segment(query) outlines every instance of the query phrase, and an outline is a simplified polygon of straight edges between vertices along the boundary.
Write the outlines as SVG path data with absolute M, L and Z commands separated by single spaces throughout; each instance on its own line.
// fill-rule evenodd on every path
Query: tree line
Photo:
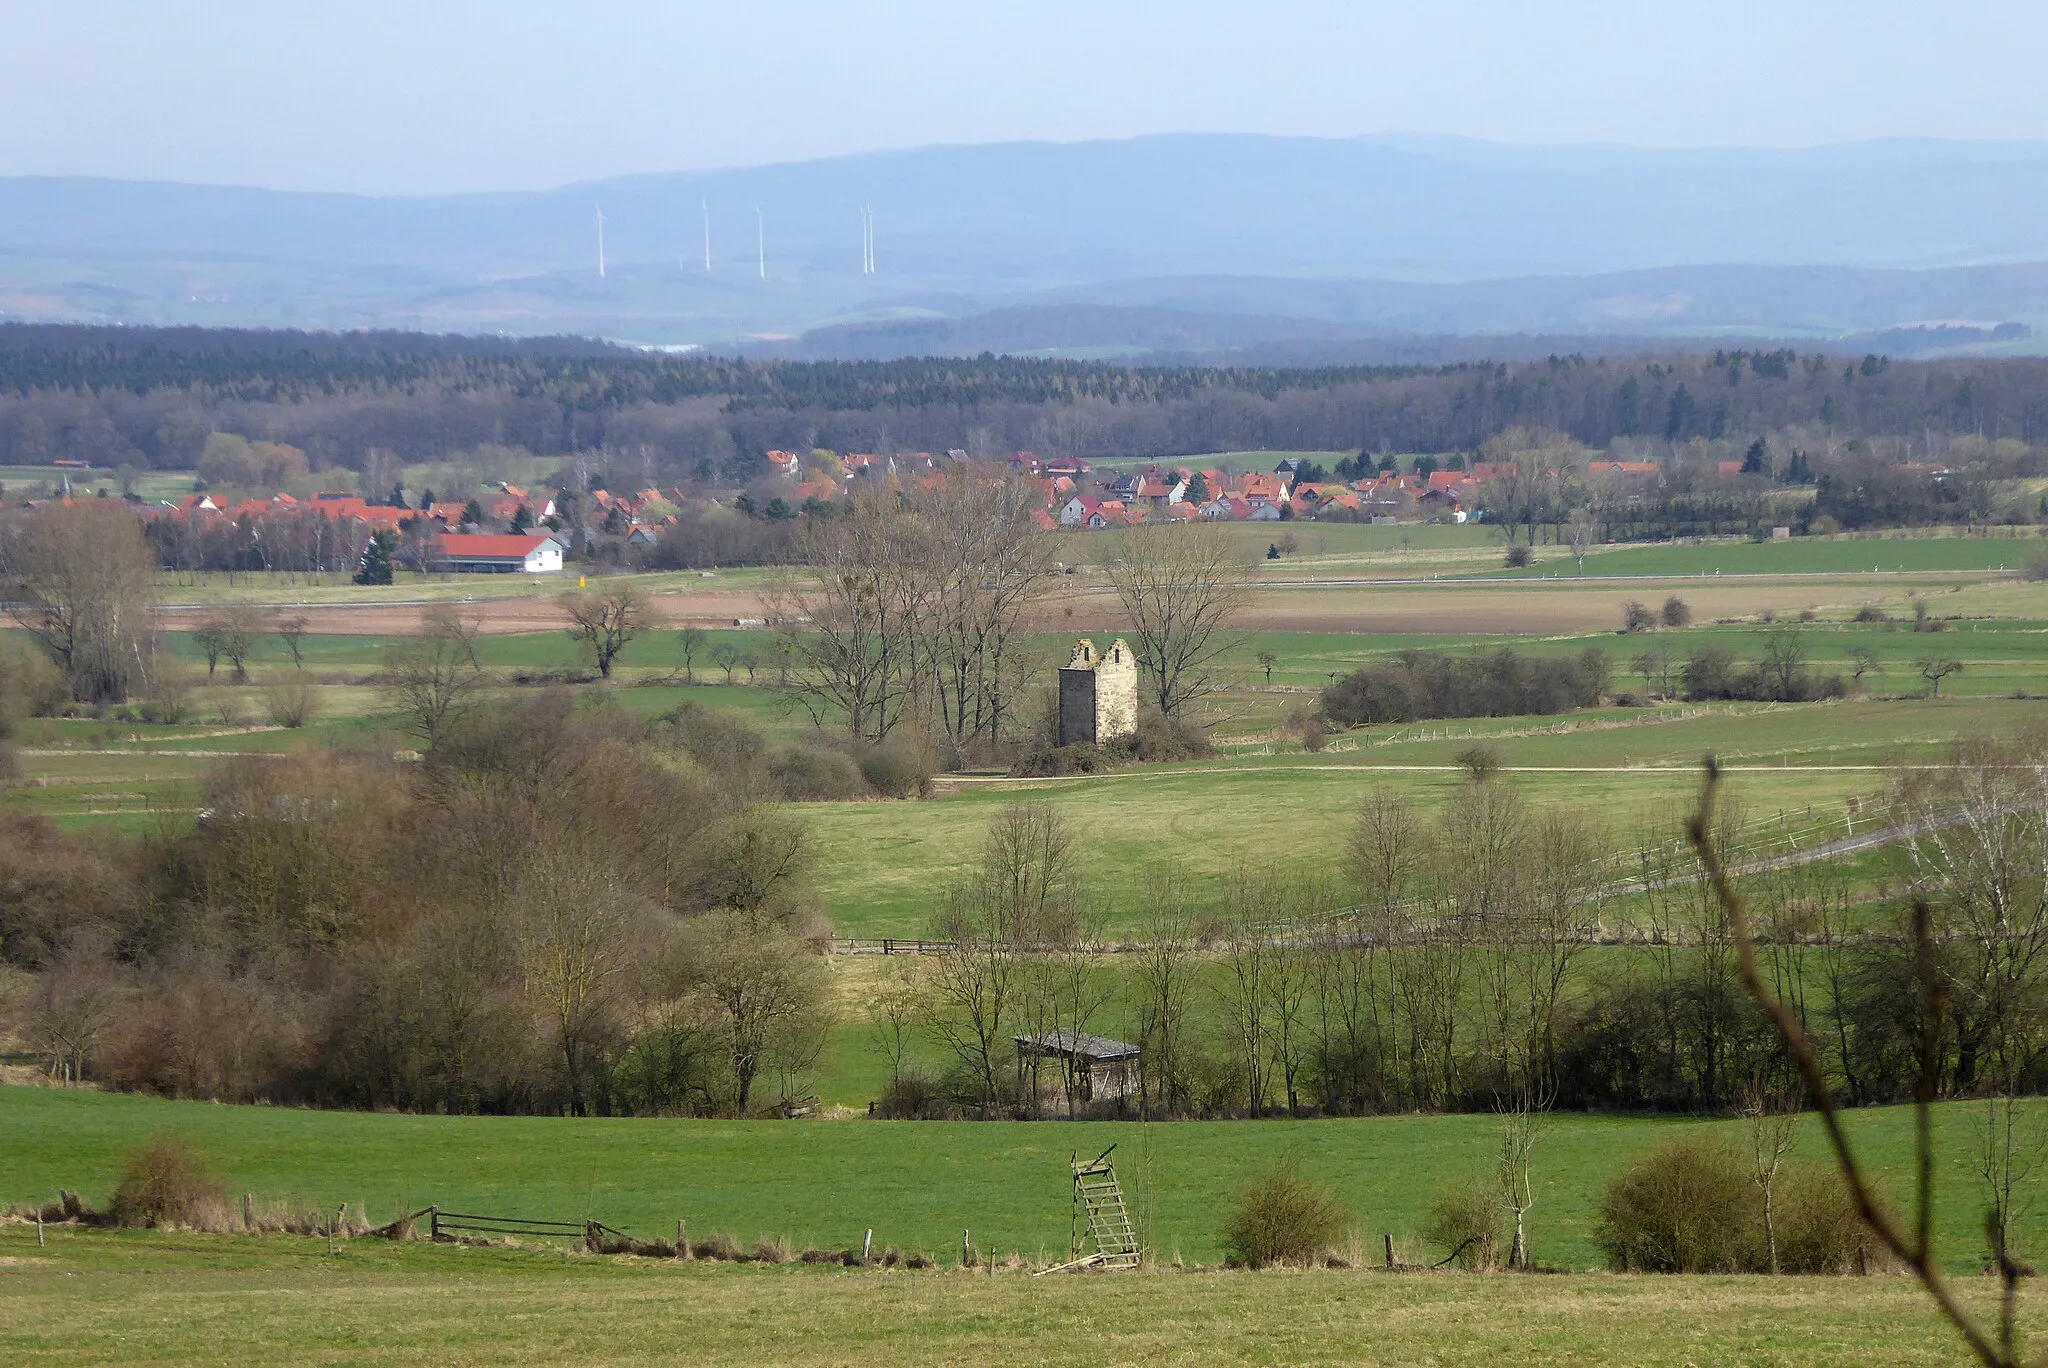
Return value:
M 1908 362 L 1775 352 L 1406 367 L 1249 368 L 1133 365 L 996 356 L 864 362 L 793 362 L 708 356 L 654 357 L 590 344 L 426 338 L 383 333 L 357 337 L 7 325 L 0 333 L 0 462 L 19 465 L 80 458 L 105 467 L 191 468 L 215 431 L 295 445 L 315 467 L 363 469 L 373 450 L 428 462 L 497 443 L 544 455 L 583 456 L 628 478 L 680 478 L 700 470 L 741 479 L 766 448 L 897 451 L 962 449 L 984 458 L 1026 449 L 1065 457 L 1142 454 L 1165 458 L 1219 450 L 1474 451 L 1513 426 L 1556 430 L 1589 447 L 1655 450 L 1698 441 L 1744 443 L 1774 434 L 1816 456 L 1849 442 L 1895 442 L 1933 460 L 1957 437 L 2048 444 L 2048 362 L 2027 358 Z

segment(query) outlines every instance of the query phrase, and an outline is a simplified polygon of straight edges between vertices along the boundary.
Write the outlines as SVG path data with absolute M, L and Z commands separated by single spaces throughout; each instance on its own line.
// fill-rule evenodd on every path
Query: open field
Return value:
M 56 1233 L 46 1249 L 17 1226 L 0 1230 L 0 1353 L 17 1362 L 77 1364 L 113 1361 L 279 1363 L 559 1362 L 835 1365 L 856 1362 L 987 1365 L 1102 1364 L 1616 1365 L 1668 1364 L 1949 1365 L 1968 1361 L 1918 1289 L 1900 1277 L 1857 1279 L 1613 1276 L 1524 1277 L 1377 1273 L 1144 1273 L 1071 1279 L 725 1266 L 354 1240 L 331 1258 L 317 1239 Z M 1961 1290 L 1974 1309 L 1988 1308 L 1994 1290 L 1979 1278 Z M 2032 1284 L 2022 1296 L 2022 1321 L 2042 1300 Z
M 24 488 L 41 485 L 57 491 L 67 475 L 75 492 L 85 493 L 106 489 L 110 498 L 121 493 L 120 484 L 111 468 L 99 467 L 84 471 L 47 466 L 18 466 L 0 465 L 0 486 L 5 486 L 12 497 L 20 497 Z M 193 471 L 162 471 L 146 470 L 139 473 L 133 491 L 145 501 L 174 500 L 192 492 L 197 477 Z
M 1115 1159 L 1145 1239 L 1164 1261 L 1219 1262 L 1223 1216 L 1245 1178 L 1287 1159 L 1335 1190 L 1372 1248 L 1388 1232 L 1414 1261 L 1427 1254 L 1419 1236 L 1433 1189 L 1490 1172 L 1499 1138 L 1489 1115 L 1160 1123 L 968 1122 L 776 1122 L 530 1117 L 446 1117 L 223 1106 L 81 1091 L 0 1087 L 0 1203 L 50 1198 L 61 1185 L 100 1203 L 112 1189 L 123 1151 L 159 1129 L 179 1129 L 216 1162 L 231 1191 L 326 1206 L 361 1203 L 375 1220 L 426 1206 L 567 1220 L 597 1219 L 645 1238 L 672 1233 L 678 1218 L 699 1235 L 723 1230 L 745 1240 L 784 1234 L 798 1247 L 842 1248 L 872 1227 L 877 1245 L 956 1253 L 964 1226 L 980 1244 L 1057 1262 L 1069 1245 L 1069 1156 L 1118 1145 Z M 1557 1114 L 1539 1148 L 1531 1241 L 1539 1263 L 1582 1270 L 1603 1265 L 1594 1237 L 1603 1185 L 1657 1141 L 1697 1129 L 1742 1139 L 1744 1122 Z M 1938 1244 L 1945 1267 L 1962 1274 L 1977 1270 L 1982 1239 L 1972 1162 L 1974 1116 L 1967 1103 L 1938 1108 Z M 1883 1182 L 1903 1197 L 1909 1177 L 1911 1110 L 1886 1107 L 1852 1112 L 1847 1121 Z M 2026 1212 L 2017 1245 L 2023 1255 L 2048 1245 L 2048 1210 Z M 1825 1147 L 1817 1125 L 1803 1127 L 1797 1154 L 1819 1160 Z

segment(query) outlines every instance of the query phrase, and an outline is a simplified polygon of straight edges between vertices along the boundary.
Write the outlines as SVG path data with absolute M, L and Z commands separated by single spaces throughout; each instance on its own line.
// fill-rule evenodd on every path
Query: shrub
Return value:
M 1505 768 L 1506 757 L 1498 747 L 1487 743 L 1479 743 L 1461 749 L 1452 757 L 1475 783 L 1483 783 Z
M 319 715 L 323 701 L 317 686 L 302 673 L 295 672 L 291 677 L 271 684 L 264 689 L 267 713 L 273 723 L 288 729 L 298 729 Z
M 1664 626 L 1674 628 L 1686 627 L 1692 619 L 1691 609 L 1685 601 L 1674 595 L 1667 598 L 1662 605 L 1660 616 Z
M 1623 604 L 1624 633 L 1637 634 L 1653 630 L 1657 624 L 1657 616 L 1648 606 L 1639 601 L 1631 600 Z
M 112 1204 L 112 1216 L 118 1226 L 152 1228 L 194 1224 L 220 1210 L 226 1203 L 226 1190 L 185 1136 L 162 1131 L 128 1152 Z
M 900 729 L 862 752 L 858 762 L 861 773 L 877 792 L 892 798 L 907 798 L 928 796 L 936 766 L 930 747 L 922 737 Z
M 1428 718 L 1554 714 L 1597 704 L 1611 679 L 1611 665 L 1604 651 L 1586 651 L 1569 658 L 1524 656 L 1508 648 L 1465 657 L 1429 650 L 1403 650 L 1394 661 L 1361 668 L 1321 693 L 1321 714 L 1339 726 L 1412 721 Z
M 1319 717 L 1310 717 L 1301 726 L 1301 737 L 1304 750 L 1312 754 L 1323 752 L 1327 743 L 1328 729 Z
M 757 1241 L 753 1254 L 754 1261 L 774 1265 L 790 1262 L 794 1256 L 790 1244 L 785 1236 L 778 1236 L 771 1240 L 764 1238 Z
M 824 745 L 797 745 L 779 753 L 769 766 L 769 774 L 782 798 L 791 801 L 844 801 L 864 796 L 868 790 L 866 781 L 859 766 L 844 751 Z
M 1515 545 L 1507 548 L 1504 559 L 1505 567 L 1516 569 L 1529 567 L 1533 561 L 1533 554 L 1531 548 L 1525 545 Z
M 1348 1218 L 1330 1191 L 1301 1177 L 1289 1163 L 1245 1185 L 1225 1226 L 1227 1256 L 1232 1265 L 1259 1268 L 1282 1263 L 1309 1264 L 1319 1259 L 1342 1235 Z
M 1876 1258 L 1888 1265 L 1891 1257 L 1865 1227 L 1839 1173 L 1829 1165 L 1808 1163 L 1789 1166 L 1780 1172 L 1774 1201 L 1780 1271 L 1790 1274 L 1848 1274 L 1859 1270 L 1859 1249 L 1865 1264 Z M 1755 1265 L 1756 1272 L 1767 1269 L 1767 1259 L 1760 1256 Z
M 1141 762 L 1152 763 L 1209 758 L 1216 753 L 1201 725 L 1187 718 L 1169 717 L 1153 708 L 1142 708 L 1139 713 L 1137 733 L 1128 743 L 1132 757 Z
M 1748 1263 L 1746 1246 L 1754 1240 L 1760 1204 L 1743 1158 L 1731 1145 L 1686 1137 L 1660 1145 L 1609 1184 L 1595 1236 L 1613 1267 L 1621 1271 L 1692 1273 L 1738 1271 Z
M 1487 1271 L 1497 1266 L 1504 1233 L 1503 1209 L 1494 1192 L 1482 1181 L 1440 1187 L 1432 1197 L 1425 1237 L 1448 1259 L 1452 1259 L 1469 1271 Z
M 0 637 L 0 739 L 9 736 L 23 719 L 32 716 L 51 716 L 60 711 L 69 700 L 69 689 L 64 676 L 46 656 L 18 641 Z
M 1887 623 L 1892 620 L 1890 614 L 1878 606 L 1871 604 L 1867 604 L 1859 607 L 1852 620 L 1857 623 Z

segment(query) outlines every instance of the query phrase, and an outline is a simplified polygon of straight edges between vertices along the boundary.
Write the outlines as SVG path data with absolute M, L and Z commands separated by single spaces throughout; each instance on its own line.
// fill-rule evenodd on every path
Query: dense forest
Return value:
M 2048 445 L 2048 359 L 1902 361 L 1777 350 L 1618 359 L 1563 356 L 1517 365 L 1470 363 L 1429 368 L 1148 366 L 996 356 L 815 363 L 647 354 L 574 339 L 513 340 L 374 333 L 341 335 L 0 325 L 0 464 L 83 458 L 103 467 L 189 468 L 212 431 L 289 443 L 306 451 L 316 468 L 359 467 L 372 449 L 421 462 L 492 444 L 541 454 L 598 453 L 636 475 L 747 475 L 763 449 L 1036 451 L 1043 455 L 1181 455 L 1220 450 L 1470 451 L 1513 426 L 1555 430 L 1591 447 L 1653 452 L 1677 444 L 1781 436 L 1818 453 L 1861 442 L 1899 458 L 1942 459 L 1956 437 Z

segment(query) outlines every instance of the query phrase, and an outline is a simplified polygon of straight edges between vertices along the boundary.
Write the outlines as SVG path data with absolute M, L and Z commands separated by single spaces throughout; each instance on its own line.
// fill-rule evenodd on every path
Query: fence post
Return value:
M 872 1242 L 872 1231 L 870 1227 L 866 1232 L 863 1243 L 861 1263 L 865 1265 L 869 1262 Z
M 967 1228 L 963 1228 L 961 1268 L 971 1268 L 973 1262 L 971 1244 L 971 1231 Z
M 439 1225 L 438 1206 L 430 1206 L 428 1210 L 430 1229 L 430 1240 L 438 1240 L 440 1232 Z
M 687 1235 L 686 1221 L 679 1219 L 677 1225 L 676 1249 L 678 1258 L 688 1260 L 691 1256 Z
M 1390 1232 L 1384 1232 L 1385 1256 L 1385 1266 L 1389 1269 L 1393 1269 L 1395 1265 L 1394 1251 Z

